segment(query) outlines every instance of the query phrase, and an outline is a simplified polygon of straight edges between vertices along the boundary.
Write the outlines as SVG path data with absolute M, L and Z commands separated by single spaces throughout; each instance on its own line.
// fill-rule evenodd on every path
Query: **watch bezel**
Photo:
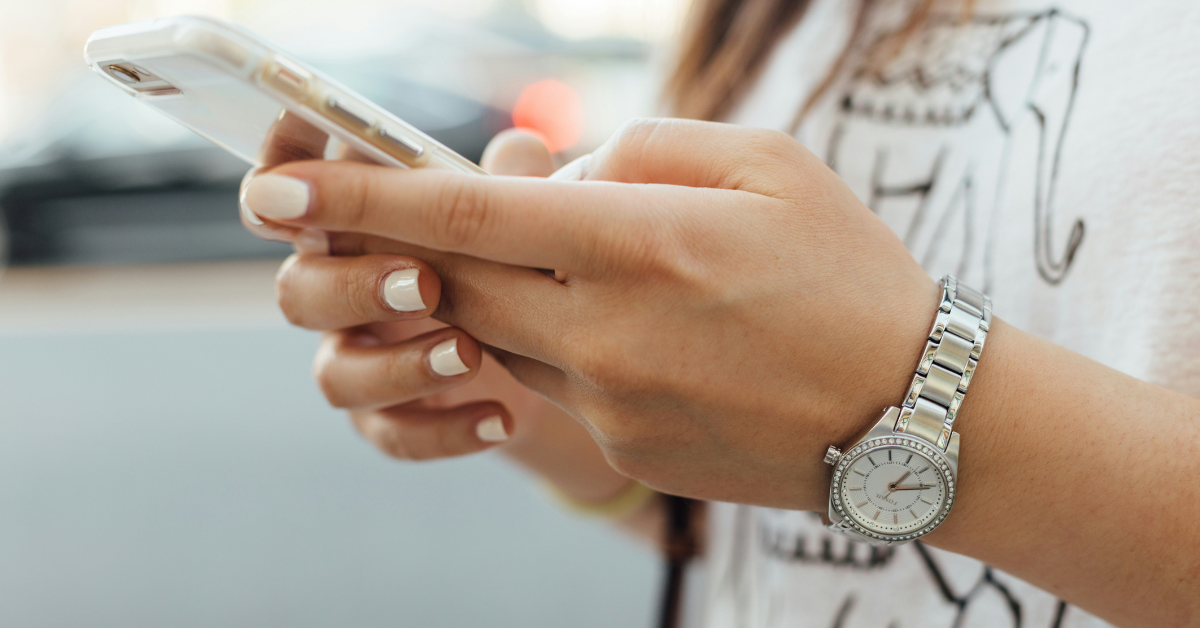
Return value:
M 870 539 L 882 542 L 906 542 L 922 537 L 937 528 L 945 520 L 955 501 L 957 478 L 957 465 L 953 464 L 946 454 L 923 439 L 905 434 L 893 434 L 868 438 L 854 445 L 839 458 L 834 468 L 830 490 L 831 516 L 835 513 L 842 519 L 842 525 Z M 913 450 L 935 462 L 943 474 L 946 490 L 946 498 L 935 517 L 925 526 L 915 531 L 893 534 L 876 532 L 861 525 L 847 512 L 850 506 L 843 502 L 840 487 L 844 482 L 845 476 L 854 462 L 880 449 L 905 447 Z

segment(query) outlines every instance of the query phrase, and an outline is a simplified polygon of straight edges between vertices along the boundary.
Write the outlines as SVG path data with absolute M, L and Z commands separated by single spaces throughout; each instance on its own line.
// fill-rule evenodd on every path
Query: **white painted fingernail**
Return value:
M 330 253 L 330 243 L 328 235 L 323 231 L 315 229 L 302 229 L 291 242 L 295 251 L 302 254 L 327 255 Z
M 478 438 L 483 441 L 492 443 L 506 441 L 509 437 L 504 425 L 502 417 L 498 416 L 492 416 L 484 419 L 477 423 L 475 430 Z
M 419 269 L 413 268 L 391 272 L 384 280 L 384 298 L 388 305 L 393 309 L 400 312 L 410 312 L 422 310 L 426 307 L 421 296 L 418 283 Z
M 247 185 L 243 197 L 243 206 L 259 217 L 283 219 L 293 219 L 302 216 L 307 212 L 310 198 L 309 186 L 306 182 L 286 176 L 271 174 L 264 174 L 253 177 Z
M 246 221 L 252 225 L 257 226 L 263 226 L 265 223 L 256 215 L 250 210 L 245 200 L 247 189 L 244 189 L 239 199 L 239 211 Z
M 436 373 L 443 376 L 453 376 L 467 372 L 469 368 L 462 362 L 457 350 L 457 338 L 452 338 L 435 346 L 430 354 L 430 362 L 432 370 Z

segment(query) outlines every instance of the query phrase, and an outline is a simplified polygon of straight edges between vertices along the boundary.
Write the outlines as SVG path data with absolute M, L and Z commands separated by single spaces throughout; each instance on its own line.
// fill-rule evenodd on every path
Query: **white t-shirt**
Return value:
M 1200 2 L 1193 0 L 979 0 L 973 18 L 938 17 L 877 73 L 859 73 L 857 60 L 807 117 L 795 136 L 830 164 L 905 243 L 932 277 L 949 273 L 992 296 L 997 317 L 1131 375 L 1193 396 L 1200 395 Z M 965 557 L 916 544 L 876 549 L 826 532 L 815 514 L 715 503 L 711 506 L 701 622 L 705 627 L 872 628 L 1077 628 L 1109 625 L 1020 580 Z M 847 42 L 859 0 L 814 0 L 804 21 L 778 46 L 759 83 L 728 121 L 783 130 Z M 880 0 L 867 25 L 864 49 L 904 21 L 909 0 Z

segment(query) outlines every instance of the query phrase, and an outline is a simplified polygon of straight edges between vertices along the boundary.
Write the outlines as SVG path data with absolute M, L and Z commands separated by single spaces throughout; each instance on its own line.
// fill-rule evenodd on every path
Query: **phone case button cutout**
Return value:
M 280 58 L 275 58 L 263 75 L 269 85 L 283 93 L 293 97 L 302 99 L 307 92 L 311 83 L 312 75 L 305 70 Z
M 326 103 L 331 112 L 335 113 L 346 120 L 367 128 L 371 127 L 374 121 L 366 115 L 356 110 L 342 101 L 335 97 L 330 97 Z
M 400 134 L 385 127 L 379 128 L 379 136 L 390 144 L 401 149 L 415 158 L 421 157 L 425 151 L 424 147 L 419 144 Z

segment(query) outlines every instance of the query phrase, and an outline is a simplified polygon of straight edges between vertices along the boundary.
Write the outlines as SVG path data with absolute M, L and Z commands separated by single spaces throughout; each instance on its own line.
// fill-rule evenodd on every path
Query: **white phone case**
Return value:
M 273 165 L 288 155 L 333 158 L 345 155 L 347 147 L 380 164 L 411 168 L 424 167 L 449 169 L 472 174 L 485 174 L 482 169 L 399 118 L 311 68 L 289 58 L 249 32 L 219 21 L 200 17 L 174 17 L 103 28 L 92 34 L 85 47 L 85 61 L 109 82 L 255 166 Z

